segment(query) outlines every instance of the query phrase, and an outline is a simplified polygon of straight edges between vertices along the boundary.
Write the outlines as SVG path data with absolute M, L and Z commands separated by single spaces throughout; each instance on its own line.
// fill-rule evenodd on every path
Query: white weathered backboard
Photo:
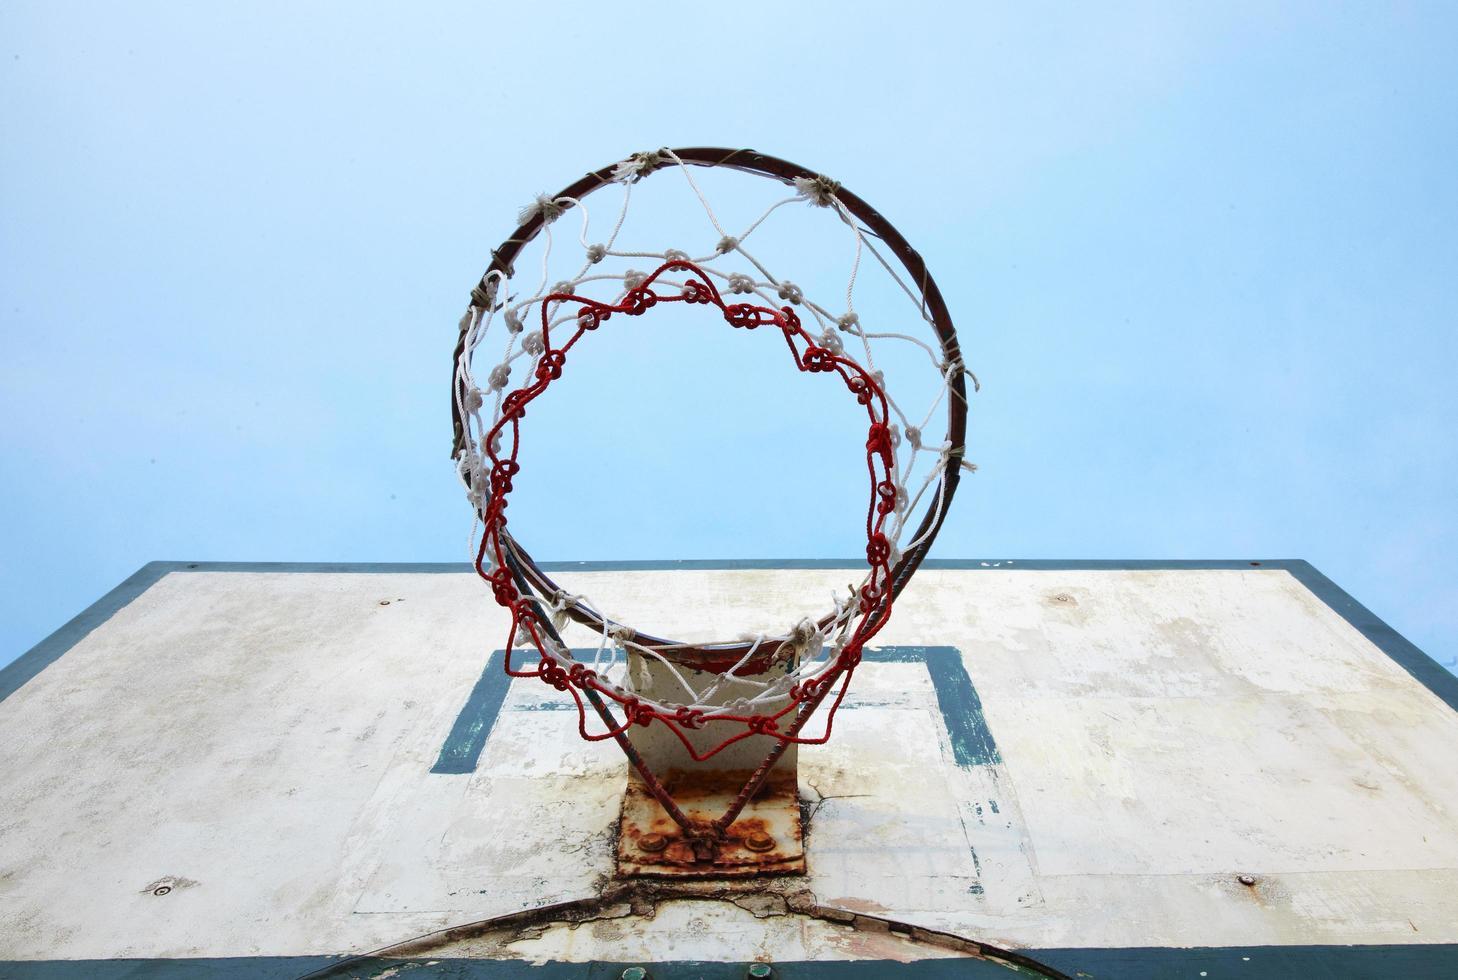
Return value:
M 749 963 L 773 962 L 777 977 L 1003 976 L 1020 954 L 1068 976 L 1099 977 L 1458 977 L 1458 682 L 1304 562 L 931 562 L 914 579 L 859 673 L 831 743 L 799 752 L 808 874 L 681 895 L 614 882 L 614 834 L 626 765 L 613 743 L 582 743 L 558 691 L 500 673 L 503 615 L 465 566 L 150 564 L 0 675 L 0 977 L 388 975 L 405 968 L 452 976 L 613 977 L 638 964 L 655 977 L 743 977 Z M 823 595 L 846 584 L 851 563 L 663 563 L 552 566 L 562 582 L 671 635 L 733 635 L 745 626 L 747 595 Z M 390 946 L 385 958 L 346 959 Z

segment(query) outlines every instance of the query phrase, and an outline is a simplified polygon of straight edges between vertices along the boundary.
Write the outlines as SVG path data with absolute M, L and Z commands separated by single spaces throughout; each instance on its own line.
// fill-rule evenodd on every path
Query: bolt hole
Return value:
M 1261 566 L 1262 563 L 1259 561 L 1250 561 L 1248 565 L 1255 567 Z
M 386 606 L 390 605 L 390 600 L 386 599 L 381 599 L 378 604 L 381 606 Z
M 172 887 L 168 885 L 161 885 L 154 889 L 152 893 L 155 896 L 160 897 L 165 896 L 172 891 Z

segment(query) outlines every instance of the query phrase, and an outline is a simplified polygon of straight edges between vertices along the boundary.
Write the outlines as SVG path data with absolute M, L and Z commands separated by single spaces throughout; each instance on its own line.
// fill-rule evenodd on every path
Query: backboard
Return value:
M 1 674 L 0 977 L 393 975 L 407 969 L 452 976 L 615 977 L 638 965 L 653 977 L 743 977 L 752 963 L 769 963 L 778 977 L 1179 977 L 1458 976 L 1458 682 L 1303 561 L 1155 562 L 941 561 L 922 568 L 861 668 L 831 742 L 798 752 L 806 874 L 671 888 L 613 877 L 626 764 L 613 744 L 580 742 L 557 691 L 501 674 L 502 615 L 466 566 L 151 563 Z M 745 593 L 842 588 L 852 562 L 631 562 L 550 565 L 563 583 L 638 610 L 673 634 L 738 628 Z

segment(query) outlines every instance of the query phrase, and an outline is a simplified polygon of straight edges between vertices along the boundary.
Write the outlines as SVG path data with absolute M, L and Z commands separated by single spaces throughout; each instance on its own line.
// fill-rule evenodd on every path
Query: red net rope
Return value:
M 726 303 L 710 279 L 694 262 L 676 259 L 664 263 L 614 305 L 563 292 L 548 294 L 540 304 L 542 348 L 525 385 L 505 394 L 500 415 L 483 439 L 489 493 L 483 515 L 484 531 L 475 559 L 476 572 L 490 585 L 495 601 L 511 613 L 511 630 L 507 643 L 506 672 L 515 677 L 536 677 L 553 688 L 569 693 L 577 706 L 579 735 L 590 742 L 616 737 L 634 725 L 663 724 L 675 734 L 695 761 L 704 761 L 729 746 L 756 734 L 799 744 L 825 743 L 866 643 L 882 629 L 892 613 L 891 550 L 885 524 L 897 505 L 893 440 L 886 394 L 876 377 L 849 356 L 817 343 L 789 306 L 778 309 L 747 303 Z M 673 706 L 639 697 L 577 660 L 541 619 L 543 600 L 519 588 L 511 570 L 504 536 L 508 503 L 519 464 L 521 422 L 529 405 L 562 376 L 567 356 L 585 335 L 598 329 L 615 315 L 640 316 L 659 304 L 676 303 L 714 307 L 731 327 L 752 331 L 766 328 L 781 335 L 800 373 L 838 377 L 869 419 L 864 451 L 871 494 L 865 520 L 866 558 L 871 571 L 857 592 L 854 626 L 825 668 L 790 685 L 784 706 L 765 711 L 686 705 Z M 598 732 L 588 731 L 585 695 L 617 703 L 622 723 Z M 553 346 L 549 308 L 576 303 L 578 313 L 566 321 L 571 335 L 559 346 Z M 811 737 L 800 733 L 805 720 L 834 689 L 823 732 Z M 732 733 L 707 748 L 698 747 L 686 734 L 712 723 Z M 685 273 L 689 277 L 676 294 L 655 292 L 654 285 L 667 272 Z M 534 664 L 518 665 L 512 646 L 524 641 L 540 655 Z

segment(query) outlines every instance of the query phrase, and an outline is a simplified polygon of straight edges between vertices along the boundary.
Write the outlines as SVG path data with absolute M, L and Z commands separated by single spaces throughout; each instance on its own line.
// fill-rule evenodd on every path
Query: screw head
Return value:
M 621 980 L 649 980 L 649 976 L 647 970 L 642 967 L 635 966 L 624 969 L 621 975 Z
M 663 834 L 655 833 L 649 833 L 641 836 L 638 840 L 638 848 L 649 853 L 658 853 L 664 851 L 668 844 L 668 840 Z
M 772 850 L 776 845 L 775 839 L 765 832 L 755 832 L 748 835 L 744 840 L 744 846 L 748 849 L 755 852 L 766 852 Z
M 773 970 L 771 965 L 767 963 L 754 963 L 748 968 L 747 976 L 753 980 L 762 980 L 773 976 Z
M 172 889 L 171 886 L 165 885 L 157 886 L 153 891 L 153 895 L 160 897 L 164 896 L 170 893 Z
M 1248 886 L 1254 886 L 1256 883 L 1256 879 L 1254 876 L 1247 874 L 1243 874 L 1238 877 L 1239 882 L 1243 885 Z

